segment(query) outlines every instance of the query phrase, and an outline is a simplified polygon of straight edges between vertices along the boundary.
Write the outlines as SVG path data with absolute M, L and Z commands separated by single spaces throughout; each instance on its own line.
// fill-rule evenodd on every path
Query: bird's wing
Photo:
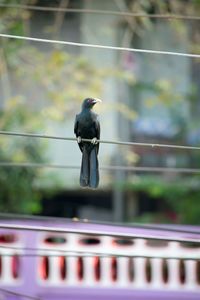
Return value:
M 96 131 L 96 135 L 97 139 L 100 139 L 100 124 L 99 117 L 100 116 L 96 115 L 95 125 Z
M 74 126 L 74 132 L 77 138 L 78 136 L 78 115 L 76 115 Z
M 100 116 L 96 115 L 95 125 L 96 133 L 96 137 L 99 141 L 100 137 L 100 124 L 99 117 Z M 99 151 L 99 142 L 97 145 L 97 154 Z
M 74 132 L 77 138 L 78 138 L 79 134 L 78 130 L 79 122 L 78 121 L 79 115 L 76 115 L 74 126 Z M 83 151 L 83 144 L 82 143 L 78 143 L 80 150 Z

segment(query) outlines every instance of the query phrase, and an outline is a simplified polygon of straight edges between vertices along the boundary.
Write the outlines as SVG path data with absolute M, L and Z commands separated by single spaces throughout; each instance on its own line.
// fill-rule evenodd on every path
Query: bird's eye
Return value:
M 91 103 L 93 101 L 90 99 L 86 102 Z

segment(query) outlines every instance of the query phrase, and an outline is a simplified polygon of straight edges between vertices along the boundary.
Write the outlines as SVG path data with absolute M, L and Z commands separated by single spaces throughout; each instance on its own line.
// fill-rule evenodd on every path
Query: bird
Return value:
M 82 158 L 80 174 L 80 187 L 87 187 L 92 189 L 96 189 L 99 184 L 99 172 L 98 159 L 99 145 L 98 141 L 100 138 L 100 126 L 99 117 L 92 109 L 95 104 L 102 101 L 96 98 L 86 98 L 82 104 L 82 109 L 80 113 L 76 115 L 75 120 L 74 128 L 74 132 L 76 136 L 79 147 L 82 153 Z M 81 139 L 91 139 L 91 142 L 85 142 Z

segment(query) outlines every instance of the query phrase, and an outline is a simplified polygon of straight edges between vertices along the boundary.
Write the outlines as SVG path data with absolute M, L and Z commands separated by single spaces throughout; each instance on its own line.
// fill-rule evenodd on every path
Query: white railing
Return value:
M 19 285 L 22 281 L 22 277 L 20 273 L 21 266 L 20 264 L 21 262 L 20 257 L 24 252 L 22 248 L 22 244 L 20 235 L 15 235 L 11 233 L 7 233 L 3 232 L 5 233 L 0 234 L 0 285 Z M 11 239 L 14 237 L 13 241 L 9 241 L 9 239 Z M 5 238 L 5 241 L 1 240 Z
M 61 244 L 57 243 L 45 243 L 44 241 L 49 235 L 46 233 L 39 235 L 38 246 L 38 253 L 41 257 L 37 258 L 38 268 L 41 268 L 43 258 L 46 257 L 48 261 L 48 266 L 42 266 L 46 271 L 46 278 L 37 275 L 39 284 L 42 285 L 69 286 L 118 287 L 139 289 L 178 290 L 187 290 L 200 291 L 200 257 L 200 247 L 194 248 L 183 247 L 179 242 L 172 241 L 164 243 L 167 245 L 157 247 L 149 246 L 146 239 L 138 239 L 130 240 L 130 245 L 120 245 L 113 242 L 117 239 L 109 236 L 99 236 L 95 238 L 91 236 L 86 236 L 71 233 L 64 235 L 66 239 L 66 243 Z M 64 274 L 64 279 L 61 275 L 63 266 L 60 265 L 60 257 L 65 257 Z M 80 242 L 85 239 L 93 239 L 93 243 L 86 245 Z M 97 263 L 97 257 L 99 257 L 99 266 Z M 95 239 L 100 242 L 95 244 Z M 82 257 L 81 264 L 79 257 Z M 64 236 L 57 234 L 56 236 Z M 63 251 L 62 255 L 60 251 Z

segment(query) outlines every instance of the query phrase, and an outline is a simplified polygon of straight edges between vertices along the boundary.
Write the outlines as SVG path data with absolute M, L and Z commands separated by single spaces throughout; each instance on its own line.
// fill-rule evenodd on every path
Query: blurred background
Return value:
M 0 38 L 0 130 L 74 137 L 73 129 L 75 116 L 80 110 L 83 99 L 87 97 L 99 97 L 104 102 L 96 108 L 101 120 L 101 139 L 198 146 L 200 145 L 200 60 L 193 58 L 128 52 L 25 41 L 14 39 Z M 0 167 L 0 212 L 30 214 L 108 221 L 162 223 L 200 224 L 200 175 L 162 172 L 100 171 L 100 185 L 97 191 L 84 190 L 79 187 L 79 169 L 26 168 L 22 167 Z M 160 0 L 109 0 L 53 0 L 4 0 L 0 4 L 17 4 L 43 6 L 43 10 L 20 9 L 13 7 L 0 7 L 0 33 L 41 38 L 103 45 L 200 54 L 200 31 L 199 20 L 187 20 L 172 18 L 135 17 L 101 13 L 50 11 L 44 9 L 50 7 L 135 12 L 143 14 L 171 14 L 200 16 L 200 1 Z M 0 162 L 29 163 L 45 163 L 80 166 L 81 154 L 76 142 L 6 136 L 0 135 Z M 200 168 L 200 156 L 199 151 L 180 150 L 164 148 L 132 147 L 101 144 L 99 158 L 100 166 L 108 166 L 112 165 L 175 168 Z

